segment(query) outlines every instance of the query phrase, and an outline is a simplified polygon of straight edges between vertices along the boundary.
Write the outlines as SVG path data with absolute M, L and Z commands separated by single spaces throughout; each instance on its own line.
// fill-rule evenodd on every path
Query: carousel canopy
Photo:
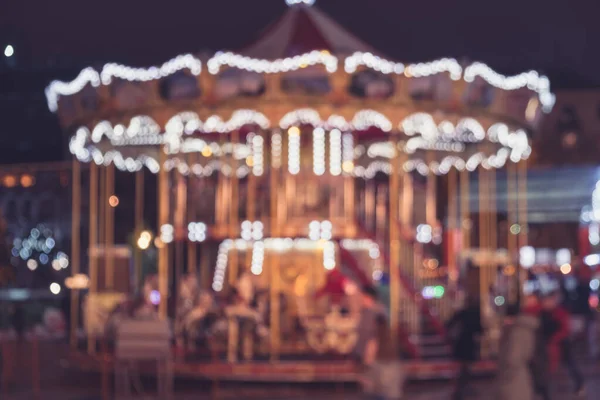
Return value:
M 396 154 L 407 154 L 403 168 L 409 172 L 445 174 L 451 169 L 501 168 L 507 161 L 518 162 L 531 154 L 528 135 L 555 103 L 548 79 L 533 71 L 507 77 L 478 62 L 465 67 L 452 58 L 407 65 L 377 56 L 371 48 L 313 6 L 315 0 L 286 0 L 290 8 L 282 17 L 268 28 L 258 40 L 238 53 L 219 52 L 205 62 L 193 54 L 181 55 L 161 65 L 148 68 L 137 68 L 111 63 L 100 69 L 86 68 L 71 82 L 53 81 L 46 90 L 49 108 L 58 112 L 63 126 L 71 133 L 70 150 L 81 161 L 115 165 L 122 170 L 135 171 L 145 166 L 155 173 L 160 169 L 159 154 L 166 153 L 169 158 L 164 166 L 205 176 L 216 170 L 243 176 L 251 171 L 262 175 L 265 149 L 281 147 L 281 143 L 270 143 L 272 132 L 279 141 L 287 132 L 289 147 L 284 151 L 304 157 L 313 152 L 315 173 L 322 174 L 324 158 L 329 159 L 334 175 L 341 171 L 361 177 L 370 178 L 380 172 L 390 173 Z M 186 162 L 185 153 L 199 153 L 207 160 L 203 165 Z M 296 174 L 300 156 L 291 158 L 289 171 Z M 241 169 L 225 165 L 232 154 Z M 239 133 L 234 143 L 218 136 Z M 248 133 L 258 134 L 250 142 Z
M 315 7 L 311 6 L 313 2 L 292 1 L 288 0 L 290 7 L 287 12 L 264 31 L 258 40 L 240 51 L 242 55 L 253 58 L 270 60 L 283 59 L 309 53 L 316 50 L 321 51 L 325 50 L 337 55 L 349 55 L 357 52 L 368 53 L 376 53 L 373 48 L 356 37 L 331 18 Z

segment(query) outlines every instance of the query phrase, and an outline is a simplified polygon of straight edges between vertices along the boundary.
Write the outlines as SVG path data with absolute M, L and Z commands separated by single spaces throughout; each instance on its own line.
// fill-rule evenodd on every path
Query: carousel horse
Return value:
M 134 319 L 137 320 L 154 320 L 158 318 L 158 314 L 155 307 L 148 298 L 138 297 L 136 298 L 130 298 L 117 305 L 109 314 L 106 324 L 106 329 L 105 331 L 106 337 L 112 340 L 116 337 L 116 331 L 121 321 Z
M 177 344 L 181 347 L 184 343 L 186 338 L 186 326 L 185 322 L 189 313 L 194 309 L 197 297 L 198 297 L 198 287 L 196 277 L 190 274 L 183 277 L 180 282 L 178 289 L 176 314 L 174 326 L 174 332 Z
M 181 323 L 184 335 L 188 346 L 193 349 L 202 344 L 212 335 L 214 326 L 218 319 L 218 313 L 215 307 L 213 298 L 211 294 L 207 292 L 200 292 L 197 296 L 193 306 L 185 315 Z
M 360 299 L 358 286 L 354 282 L 347 278 L 339 270 L 333 270 L 328 275 L 324 286 L 319 289 L 312 298 L 316 299 L 328 295 L 330 302 L 330 306 L 324 316 L 301 316 L 300 322 L 306 334 L 308 345 L 319 354 L 330 352 L 341 354 L 347 354 L 354 348 L 357 338 L 356 330 L 359 319 Z M 306 305 L 298 309 L 307 309 Z
M 109 313 L 106 324 L 106 335 L 110 338 L 114 338 L 118 324 L 122 321 L 127 319 L 146 320 L 152 320 L 158 318 L 157 308 L 153 298 L 153 294 L 158 292 L 158 279 L 156 275 L 148 275 L 145 280 L 141 296 L 133 298 L 129 298 L 120 303 Z
M 229 302 L 224 311 L 224 318 L 214 325 L 214 333 L 222 337 L 226 337 L 228 348 L 228 361 L 233 362 L 237 361 L 238 347 L 241 338 L 244 358 L 249 361 L 253 356 L 255 342 L 264 342 L 269 335 L 270 307 L 268 292 L 258 291 L 254 283 L 254 276 L 245 271 L 240 277 L 232 291 Z

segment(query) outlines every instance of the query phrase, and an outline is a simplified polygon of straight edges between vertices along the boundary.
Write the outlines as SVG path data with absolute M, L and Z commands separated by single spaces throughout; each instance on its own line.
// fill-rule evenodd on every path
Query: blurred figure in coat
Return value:
M 534 380 L 531 367 L 535 352 L 537 332 L 540 326 L 539 305 L 531 299 L 526 301 L 524 309 L 520 311 L 518 306 L 512 306 L 506 318 L 501 338 L 496 385 L 495 400 L 535 400 Z
M 561 363 L 566 367 L 574 383 L 576 395 L 581 396 L 585 394 L 585 386 L 583 376 L 575 362 L 570 335 L 571 333 L 570 322 L 571 318 L 567 310 L 560 305 L 560 292 L 556 291 L 545 296 L 542 300 L 542 320 L 546 321 L 550 320 L 554 326 L 551 328 L 554 330 L 549 339 L 549 363 L 551 372 L 555 372 Z
M 453 351 L 454 357 L 461 365 L 459 376 L 456 383 L 453 399 L 458 400 L 463 399 L 465 390 L 470 377 L 470 365 L 477 359 L 478 353 L 478 337 L 482 334 L 483 330 L 481 319 L 481 312 L 478 298 L 470 296 L 466 300 L 466 306 L 455 314 L 447 324 L 447 329 L 453 341 Z

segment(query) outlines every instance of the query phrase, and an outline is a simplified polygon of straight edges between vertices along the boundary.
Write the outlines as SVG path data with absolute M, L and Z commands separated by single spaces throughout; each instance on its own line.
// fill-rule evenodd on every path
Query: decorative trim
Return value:
M 200 60 L 191 54 L 184 54 L 176 57 L 168 61 L 159 67 L 141 68 L 136 68 L 118 64 L 112 63 L 105 64 L 101 72 L 97 72 L 94 68 L 90 67 L 83 69 L 77 77 L 72 82 L 64 82 L 56 80 L 50 83 L 45 90 L 49 111 L 56 112 L 58 108 L 58 102 L 60 97 L 73 95 L 81 91 L 88 83 L 95 87 L 102 85 L 109 85 L 114 77 L 131 81 L 150 81 L 159 79 L 173 74 L 183 69 L 187 69 L 194 75 L 199 75 L 202 70 L 202 64 Z

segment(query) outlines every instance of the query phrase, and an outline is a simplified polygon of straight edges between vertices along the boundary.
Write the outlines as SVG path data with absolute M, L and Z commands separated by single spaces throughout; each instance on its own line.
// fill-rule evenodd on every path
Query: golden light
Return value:
M 424 266 L 429 269 L 432 270 L 433 270 L 437 269 L 439 265 L 439 261 L 435 259 L 429 259 L 424 261 Z
M 25 187 L 26 188 L 33 186 L 35 183 L 35 179 L 33 176 L 29 175 L 22 175 L 20 180 L 21 186 Z
M 503 271 L 506 276 L 513 276 L 516 272 L 516 268 L 512 265 L 509 265 L 505 266 Z
M 345 173 L 350 173 L 353 171 L 354 167 L 354 163 L 351 161 L 344 161 L 342 165 L 342 168 Z
M 560 268 L 561 273 L 565 275 L 566 275 L 572 272 L 572 268 L 570 264 L 563 264 Z
M 154 244 L 156 248 L 160 249 L 164 247 L 164 242 L 158 237 L 156 237 L 154 241 Z
M 528 103 L 526 110 L 526 118 L 528 122 L 533 122 L 536 117 L 539 105 L 539 101 L 537 97 L 532 97 Z
M 150 242 L 148 241 L 146 241 L 140 238 L 137 242 L 137 246 L 142 250 L 145 250 L 149 248 Z
M 321 53 L 321 55 L 328 56 L 332 54 L 327 50 L 323 50 L 319 53 Z
M 202 150 L 201 152 L 202 156 L 206 157 L 210 157 L 212 154 L 212 150 L 209 146 L 205 146 Z
M 137 245 L 139 249 L 144 250 L 148 249 L 149 248 L 151 243 L 152 243 L 152 235 L 150 231 L 145 230 L 141 232 L 139 237 L 137 241 Z
M 248 167 L 253 167 L 254 163 L 253 157 L 252 156 L 248 156 L 246 159 L 246 163 Z
M 140 239 L 142 239 L 146 241 L 150 242 L 152 238 L 152 234 L 148 231 L 142 231 L 140 235 Z
M 568 132 L 568 133 L 564 135 L 562 140 L 563 146 L 567 148 L 571 148 L 575 146 L 577 144 L 577 140 L 578 138 L 576 133 L 574 132 Z
M 295 279 L 294 286 L 293 291 L 294 289 L 294 294 L 298 297 L 302 297 L 306 296 L 307 292 L 308 284 L 308 279 L 306 275 L 301 274 Z
M 87 275 L 83 274 L 78 274 L 71 277 L 66 278 L 65 281 L 65 286 L 69 289 L 80 290 L 87 289 L 89 286 L 89 279 Z
M 119 198 L 115 195 L 113 195 L 109 197 L 109 205 L 114 208 L 118 206 L 119 204 Z
M 296 136 L 300 135 L 300 129 L 298 127 L 294 126 L 292 127 L 290 127 L 288 131 L 288 134 L 292 136 Z
M 8 188 L 11 188 L 17 185 L 17 181 L 15 177 L 11 175 L 8 175 L 3 178 L 3 185 Z

